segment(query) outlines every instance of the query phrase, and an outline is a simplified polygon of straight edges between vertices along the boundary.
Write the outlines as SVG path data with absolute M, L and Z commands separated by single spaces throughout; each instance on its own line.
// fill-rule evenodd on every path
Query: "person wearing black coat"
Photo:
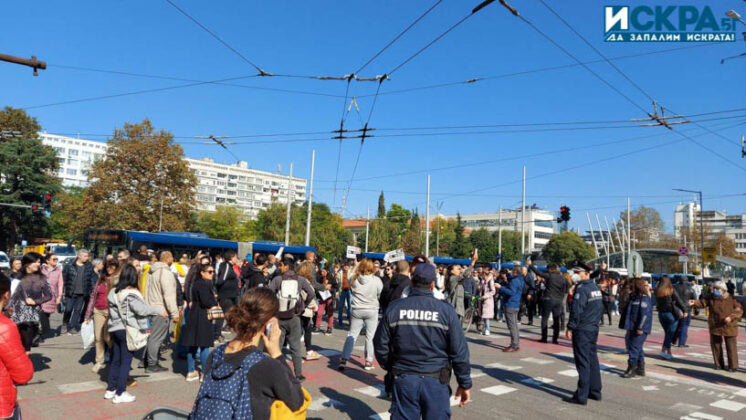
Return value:
M 688 303 L 682 300 L 672 285 L 669 277 L 663 276 L 657 286 L 655 296 L 659 320 L 663 329 L 665 334 L 661 351 L 660 356 L 665 359 L 669 360 L 673 358 L 671 351 L 671 344 L 680 319 L 688 316 L 690 309 Z
M 217 302 L 213 294 L 210 283 L 214 277 L 215 271 L 210 264 L 199 265 L 199 273 L 197 278 L 193 281 L 190 299 L 191 304 L 186 316 L 186 321 L 181 333 L 180 344 L 189 348 L 187 356 L 187 381 L 193 381 L 199 379 L 194 363 L 196 357 L 200 357 L 201 365 L 204 370 L 210 349 L 214 342 L 212 322 L 207 318 L 207 313 L 210 308 L 217 306 Z
M 267 278 L 264 276 L 263 269 L 268 267 L 268 260 L 266 255 L 262 254 L 258 254 L 255 258 L 253 262 L 250 262 L 243 267 L 241 271 L 241 278 L 244 284 L 243 288 L 244 292 L 250 288 L 266 286 L 268 282 Z
M 390 303 L 401 298 L 404 289 L 410 286 L 411 282 L 409 275 L 409 263 L 404 260 L 396 261 L 396 271 L 387 287 L 381 292 L 380 303 L 381 307 L 384 312 Z
M 215 276 L 212 284 L 217 292 L 219 304 L 225 314 L 232 306 L 238 303 L 240 292 L 239 279 L 234 266 L 238 266 L 239 260 L 234 250 L 228 250 L 223 255 L 224 261 L 216 265 L 215 270 Z M 222 330 L 224 323 L 224 319 L 219 319 L 215 321 L 214 335 L 217 340 L 223 341 Z
M 691 309 L 687 316 L 680 319 L 676 331 L 673 336 L 672 344 L 677 345 L 681 348 L 685 348 L 689 346 L 686 344 L 688 336 L 688 330 L 691 320 Z M 681 277 L 674 287 L 674 289 L 678 295 L 684 302 L 688 302 L 691 300 L 697 300 L 698 297 L 692 286 L 686 277 Z
M 67 323 L 67 330 L 68 334 L 72 334 L 77 333 L 80 329 L 87 300 L 93 289 L 97 278 L 92 265 L 89 260 L 90 256 L 88 250 L 82 249 L 78 251 L 77 258 L 72 262 L 65 266 L 62 273 L 64 285 L 65 305 L 65 312 L 63 316 L 63 323 Z

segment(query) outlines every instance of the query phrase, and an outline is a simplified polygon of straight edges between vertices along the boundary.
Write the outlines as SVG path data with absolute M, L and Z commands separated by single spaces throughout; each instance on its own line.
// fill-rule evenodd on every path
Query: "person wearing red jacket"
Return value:
M 17 404 L 17 394 L 16 385 L 28 383 L 33 375 L 33 365 L 26 353 L 20 339 L 20 335 L 15 324 L 2 313 L 9 300 L 11 283 L 9 278 L 0 272 L 0 418 L 21 419 L 20 409 Z

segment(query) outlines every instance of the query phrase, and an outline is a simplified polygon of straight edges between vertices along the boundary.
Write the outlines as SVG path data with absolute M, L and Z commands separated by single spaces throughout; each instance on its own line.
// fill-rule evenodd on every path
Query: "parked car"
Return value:
M 8 256 L 4 252 L 0 251 L 0 271 L 5 272 L 3 273 L 9 274 L 10 270 L 10 260 Z

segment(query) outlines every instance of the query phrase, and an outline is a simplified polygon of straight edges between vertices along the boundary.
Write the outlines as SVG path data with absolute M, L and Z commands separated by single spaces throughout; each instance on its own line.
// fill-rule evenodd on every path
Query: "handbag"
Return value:
M 144 347 L 147 343 L 149 333 L 142 331 L 138 325 L 134 326 L 128 325 L 127 318 L 123 312 L 119 300 L 118 296 L 115 292 L 115 301 L 121 318 L 125 328 L 127 347 L 129 351 L 135 351 Z
M 210 322 L 217 319 L 221 319 L 225 317 L 225 315 L 222 309 L 219 305 L 215 305 L 217 306 L 212 307 L 207 310 L 207 318 Z

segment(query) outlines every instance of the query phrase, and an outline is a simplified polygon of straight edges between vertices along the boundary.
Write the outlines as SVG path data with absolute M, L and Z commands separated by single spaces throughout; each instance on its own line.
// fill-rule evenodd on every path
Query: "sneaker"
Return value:
M 144 370 L 148 373 L 157 373 L 167 371 L 170 369 L 160 365 L 155 365 L 153 366 L 149 366 Z
M 112 390 L 107 390 L 104 395 L 104 399 L 109 400 L 110 400 L 116 396 L 116 391 Z
M 312 350 L 306 353 L 305 360 L 310 361 L 319 359 L 321 357 L 320 354 Z
M 484 333 L 485 336 L 490 336 L 490 332 L 489 330 L 485 330 Z
M 190 372 L 189 372 L 186 377 L 186 381 L 189 382 L 196 381 L 200 379 L 200 376 L 198 372 L 194 371 Z
M 306 377 L 301 374 L 301 375 L 296 376 L 296 379 L 300 382 L 302 382 L 306 380 Z
M 333 330 L 332 329 L 331 327 L 328 327 L 326 330 L 325 334 L 327 335 L 331 335 Z
M 324 332 L 318 327 L 314 327 L 316 328 L 313 328 L 312 333 L 313 334 L 320 334 Z
M 135 396 L 126 391 L 119 395 L 115 395 L 112 400 L 114 404 L 135 402 L 136 398 Z
M 99 363 L 95 363 L 91 369 L 93 373 L 97 373 L 104 367 L 103 364 Z
M 374 369 L 373 363 L 371 362 L 366 362 L 364 368 L 364 369 L 369 371 Z

